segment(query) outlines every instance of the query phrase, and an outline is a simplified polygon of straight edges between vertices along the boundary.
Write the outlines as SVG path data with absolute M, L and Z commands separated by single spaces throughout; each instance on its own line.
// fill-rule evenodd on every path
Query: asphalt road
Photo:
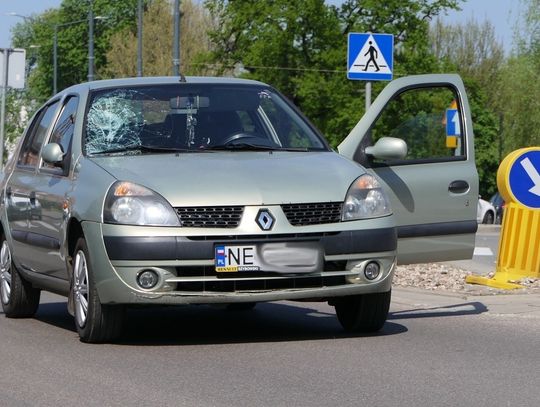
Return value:
M 79 342 L 63 298 L 45 293 L 36 318 L 24 320 L 7 319 L 0 315 L 0 406 L 50 406 L 67 405 L 96 406 L 351 406 L 537 406 L 540 389 L 538 384 L 540 319 L 521 315 L 492 314 L 481 302 L 452 298 L 442 306 L 430 307 L 413 305 L 415 300 L 406 301 L 407 293 L 395 289 L 389 320 L 379 335 L 344 335 L 334 315 L 333 309 L 326 304 L 286 302 L 259 304 L 254 311 L 234 312 L 203 306 L 174 308 L 136 309 L 129 312 L 127 330 L 121 342 L 113 345 L 88 345 Z

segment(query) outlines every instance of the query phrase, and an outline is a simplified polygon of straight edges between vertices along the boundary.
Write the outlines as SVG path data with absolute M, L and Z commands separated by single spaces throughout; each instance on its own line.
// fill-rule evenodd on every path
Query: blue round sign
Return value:
M 509 177 L 509 186 L 513 195 L 518 202 L 528 207 L 536 209 L 540 209 L 540 151 L 534 150 L 532 151 L 527 151 L 523 154 L 517 157 L 510 168 Z

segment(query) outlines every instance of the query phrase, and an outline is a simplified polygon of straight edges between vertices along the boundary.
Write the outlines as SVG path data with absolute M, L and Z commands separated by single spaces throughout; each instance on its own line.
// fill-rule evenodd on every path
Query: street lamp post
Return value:
M 93 2 L 94 1 L 90 0 L 89 3 L 88 20 L 89 28 L 88 63 L 88 80 L 89 82 L 94 80 L 94 25 L 93 6 Z
M 173 52 L 173 76 L 180 76 L 180 40 L 179 36 L 180 24 L 180 0 L 175 0 L 174 5 L 174 29 Z
M 79 20 L 71 22 L 54 25 L 53 46 L 53 94 L 57 93 L 58 69 L 58 30 L 59 28 L 76 24 L 86 21 L 87 20 Z
M 67 26 L 81 23 L 88 21 L 85 19 L 54 25 L 53 50 L 53 94 L 57 94 L 58 66 L 58 29 Z M 89 13 L 89 35 L 88 66 L 88 81 L 92 81 L 94 78 L 94 49 L 93 42 L 94 44 L 93 24 L 94 20 L 102 20 L 107 17 L 101 16 L 93 16 L 93 13 Z
M 137 76 L 139 77 L 143 76 L 143 66 L 142 57 L 143 49 L 142 45 L 143 37 L 142 39 L 143 33 L 143 0 L 138 0 L 138 13 L 137 36 Z

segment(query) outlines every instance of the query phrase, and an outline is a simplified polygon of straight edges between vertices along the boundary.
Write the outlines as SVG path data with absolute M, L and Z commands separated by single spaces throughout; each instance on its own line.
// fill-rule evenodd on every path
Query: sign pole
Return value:
M 393 45 L 394 39 L 392 34 L 378 34 L 369 32 L 367 33 L 349 33 L 348 38 L 347 61 L 347 78 L 351 80 L 360 80 L 365 81 L 365 112 L 371 107 L 372 81 L 388 80 L 392 80 L 393 74 Z
M 367 111 L 371 105 L 371 95 L 372 83 L 369 81 L 367 81 L 365 85 L 365 109 L 366 113 Z
M 0 112 L 0 168 L 3 167 L 4 139 L 5 112 L 6 97 L 8 82 L 9 56 L 11 49 L 0 49 L 4 55 L 4 68 L 2 82 L 2 92 Z

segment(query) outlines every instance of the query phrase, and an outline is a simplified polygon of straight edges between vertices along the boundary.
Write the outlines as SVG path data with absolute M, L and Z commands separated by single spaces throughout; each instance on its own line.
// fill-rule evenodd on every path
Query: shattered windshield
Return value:
M 302 151 L 327 150 L 327 146 L 304 119 L 278 94 L 272 90 L 261 86 L 246 85 L 190 84 L 177 84 L 129 87 L 101 90 L 93 93 L 87 115 L 84 141 L 85 153 L 89 155 L 108 154 L 145 154 L 171 151 L 182 152 L 233 150 L 285 150 Z

